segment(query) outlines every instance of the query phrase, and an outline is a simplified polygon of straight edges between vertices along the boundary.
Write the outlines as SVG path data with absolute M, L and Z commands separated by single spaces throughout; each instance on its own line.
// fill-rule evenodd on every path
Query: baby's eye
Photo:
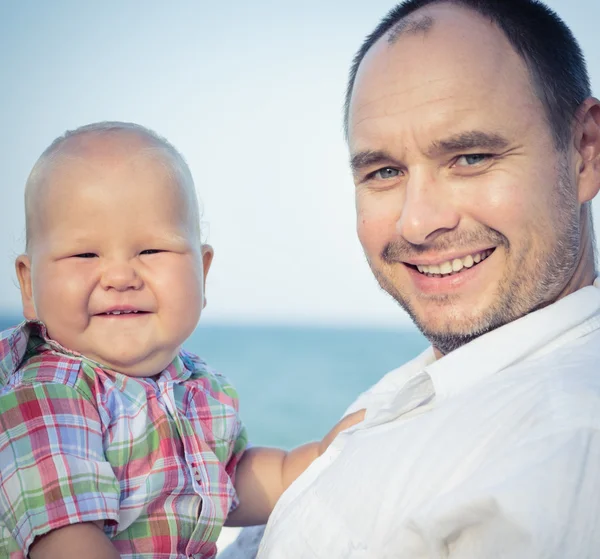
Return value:
M 94 258 L 98 256 L 97 254 L 93 253 L 82 253 L 72 256 L 75 258 Z
M 487 161 L 492 155 L 486 154 L 467 154 L 461 156 L 457 158 L 456 163 L 457 166 L 470 167 L 478 165 Z
M 148 249 L 140 252 L 141 255 L 148 255 L 160 253 L 166 251 L 159 249 Z

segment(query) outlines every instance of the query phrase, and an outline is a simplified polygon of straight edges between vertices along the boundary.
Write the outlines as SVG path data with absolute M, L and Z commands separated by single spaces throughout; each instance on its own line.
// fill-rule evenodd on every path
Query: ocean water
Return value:
M 419 332 L 407 329 L 339 328 L 300 326 L 217 325 L 200 325 L 183 347 L 201 356 L 214 368 L 225 374 L 237 389 L 240 396 L 240 412 L 253 444 L 289 448 L 310 440 L 319 439 L 332 427 L 355 398 L 389 371 L 401 365 L 425 349 L 427 342 Z M 19 317 L 0 317 L 0 330 L 20 322 Z

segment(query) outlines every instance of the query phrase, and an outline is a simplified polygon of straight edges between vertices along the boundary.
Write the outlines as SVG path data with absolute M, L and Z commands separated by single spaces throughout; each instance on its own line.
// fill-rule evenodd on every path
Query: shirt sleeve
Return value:
M 600 433 L 593 429 L 583 429 L 576 432 L 562 433 L 525 440 L 518 448 L 506 449 L 505 455 L 485 464 L 478 472 L 453 490 L 427 503 L 394 534 L 389 534 L 385 556 L 394 556 L 394 550 L 403 549 L 402 557 L 419 558 L 440 557 L 452 559 L 528 559 L 536 557 L 554 559 L 594 557 L 600 547 Z
M 94 404 L 72 387 L 56 383 L 36 382 L 0 392 L 0 519 L 4 533 L 9 532 L 13 539 L 11 545 L 16 545 L 26 555 L 35 538 L 52 530 L 76 523 L 101 520 L 118 520 L 119 498 L 119 485 L 111 467 L 104 456 L 101 423 L 97 410 Z

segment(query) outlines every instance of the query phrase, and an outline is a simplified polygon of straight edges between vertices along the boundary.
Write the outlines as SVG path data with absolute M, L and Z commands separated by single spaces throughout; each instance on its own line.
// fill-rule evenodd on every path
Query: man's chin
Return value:
M 460 313 L 458 308 L 428 310 L 427 314 L 416 311 L 406 305 L 402 305 L 420 331 L 439 352 L 444 355 L 468 343 L 474 339 L 500 326 L 500 322 L 496 325 L 484 311 L 474 312 L 471 308 L 469 313 Z
M 421 330 L 423 334 L 431 344 L 441 355 L 445 355 L 467 344 L 484 333 L 486 332 L 465 334 L 461 333 L 433 333 Z
M 456 320 L 449 324 L 427 324 L 413 317 L 413 321 L 422 333 L 428 340 L 441 354 L 445 355 L 467 344 L 473 340 L 503 325 L 501 321 L 496 322 L 480 318 L 478 319 L 464 320 L 462 323 Z

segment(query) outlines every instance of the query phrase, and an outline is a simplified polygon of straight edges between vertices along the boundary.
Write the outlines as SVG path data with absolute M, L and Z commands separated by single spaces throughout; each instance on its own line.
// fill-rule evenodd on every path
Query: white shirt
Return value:
M 260 559 L 410 558 L 495 559 L 579 559 L 600 557 L 600 280 L 586 287 L 545 308 L 499 328 L 435 361 L 431 350 L 389 374 L 355 402 L 349 410 L 367 408 L 365 422 L 340 434 L 325 454 L 312 464 L 282 497 L 271 516 L 258 555 Z

